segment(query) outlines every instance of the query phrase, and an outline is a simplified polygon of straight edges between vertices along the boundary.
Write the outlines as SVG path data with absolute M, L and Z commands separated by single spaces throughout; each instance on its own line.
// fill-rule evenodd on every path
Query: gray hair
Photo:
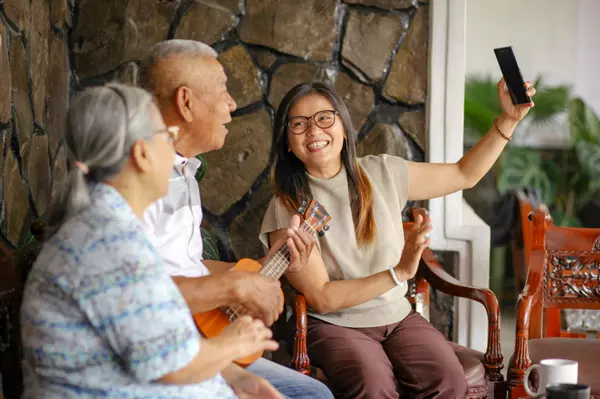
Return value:
M 212 47 L 199 41 L 180 39 L 172 39 L 157 43 L 150 49 L 147 57 L 142 60 L 140 67 L 140 85 L 148 91 L 155 92 L 154 84 L 150 75 L 152 67 L 156 65 L 162 60 L 166 58 L 176 56 L 201 57 L 218 58 L 218 53 Z
M 179 39 L 173 39 L 160 42 L 154 45 L 149 51 L 149 55 L 146 59 L 150 62 L 154 62 L 155 63 L 161 59 L 172 56 L 182 55 L 211 57 L 215 58 L 219 55 L 212 47 L 199 41 Z
M 114 83 L 108 85 L 89 88 L 80 93 L 71 104 L 67 116 L 67 126 L 65 141 L 68 149 L 76 161 L 86 165 L 89 170 L 87 173 L 77 166 L 72 167 L 59 193 L 52 206 L 48 222 L 50 235 L 57 231 L 64 222 L 84 209 L 90 204 L 88 183 L 100 182 L 112 177 L 119 173 L 129 157 L 133 145 L 136 141 L 151 138 L 158 127 L 150 114 L 150 105 L 153 100 L 151 95 L 142 89 Z

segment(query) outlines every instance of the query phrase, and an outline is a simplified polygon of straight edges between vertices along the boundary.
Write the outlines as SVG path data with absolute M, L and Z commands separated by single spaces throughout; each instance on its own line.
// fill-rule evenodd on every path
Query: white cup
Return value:
M 534 365 L 528 368 L 524 376 L 524 387 L 528 395 L 534 397 L 541 394 L 544 394 L 548 385 L 562 383 L 571 383 L 576 384 L 578 381 L 578 364 L 576 361 L 561 359 L 545 359 Z M 529 385 L 529 376 L 534 369 L 538 369 L 540 378 L 539 379 L 539 387 L 537 392 L 532 391 Z

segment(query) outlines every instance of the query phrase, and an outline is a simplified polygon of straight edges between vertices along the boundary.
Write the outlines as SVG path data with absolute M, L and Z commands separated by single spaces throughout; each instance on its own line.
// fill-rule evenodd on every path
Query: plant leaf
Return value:
M 588 142 L 600 143 L 600 121 L 591 108 L 586 105 L 580 98 L 574 98 L 570 104 L 570 111 L 569 116 L 572 142 L 576 143 L 580 140 L 584 140 Z
M 200 154 L 195 157 L 199 160 L 200 160 L 201 164 L 197 171 L 196 170 L 195 178 L 198 183 L 202 180 L 205 175 L 207 171 L 207 164 L 205 156 L 202 154 Z
M 494 118 L 503 112 L 497 99 L 497 92 L 496 83 L 489 77 L 481 77 L 473 76 L 466 79 L 465 88 L 464 111 L 465 112 L 464 121 L 466 130 L 472 137 L 481 137 L 489 130 L 493 123 Z
M 535 124 L 552 123 L 558 115 L 564 112 L 568 109 L 571 90 L 569 86 L 564 86 L 546 87 L 542 86 L 536 89 L 537 93 L 534 97 L 535 106 L 530 111 L 528 115 Z
M 558 178 L 558 170 L 550 163 L 542 159 L 539 153 L 529 148 L 510 147 L 505 150 L 503 157 L 503 165 L 502 170 L 498 177 L 498 188 L 501 193 L 504 193 L 511 189 L 515 189 L 523 187 L 530 187 L 536 189 L 540 192 L 543 201 L 547 204 L 552 204 L 556 195 L 556 189 Z
M 203 259 L 208 260 L 220 260 L 220 255 L 217 241 L 213 234 L 208 230 L 204 228 L 201 228 L 201 233 L 203 241 Z
M 600 183 L 600 144 L 592 142 L 588 142 L 583 140 L 580 140 L 575 143 L 575 149 L 580 165 L 588 176 L 589 179 L 595 181 L 594 186 L 598 186 Z
M 556 210 L 551 212 L 553 224 L 557 226 L 572 227 L 582 227 L 581 220 L 577 217 L 573 215 L 569 215 L 565 213 L 561 210 Z
M 494 118 L 501 114 L 502 109 L 497 98 L 497 90 L 496 81 L 488 77 L 471 76 L 466 79 L 465 88 L 464 111 L 464 119 L 465 131 L 472 137 L 482 137 L 492 127 Z M 534 98 L 536 106 L 531 109 L 526 117 L 532 124 L 554 123 L 556 117 L 568 109 L 571 92 L 571 87 L 566 85 L 550 86 L 545 86 L 541 76 L 535 80 L 536 94 Z

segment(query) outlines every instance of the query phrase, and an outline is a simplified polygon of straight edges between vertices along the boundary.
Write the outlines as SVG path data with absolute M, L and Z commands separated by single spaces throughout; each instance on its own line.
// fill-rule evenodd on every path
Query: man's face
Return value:
M 216 58 L 203 58 L 198 66 L 200 73 L 196 74 L 199 78 L 194 82 L 190 82 L 190 87 L 194 98 L 192 104 L 193 120 L 190 124 L 189 129 L 191 135 L 198 143 L 202 143 L 203 153 L 222 148 L 228 131 L 225 125 L 232 121 L 231 114 L 236 108 L 236 103 L 227 91 L 227 78 L 221 65 Z

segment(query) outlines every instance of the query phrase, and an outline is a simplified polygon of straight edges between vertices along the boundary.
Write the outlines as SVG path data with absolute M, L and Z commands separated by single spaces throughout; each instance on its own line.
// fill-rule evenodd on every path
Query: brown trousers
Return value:
M 337 326 L 314 318 L 309 318 L 308 327 L 308 350 L 311 363 L 321 368 L 333 384 L 333 392 L 337 398 L 363 398 L 374 399 L 399 398 L 401 390 L 403 397 L 418 398 L 464 398 L 467 390 L 467 384 L 463 369 L 452 349 L 442 334 L 418 313 L 412 313 L 400 322 L 385 326 L 369 328 L 349 328 Z

